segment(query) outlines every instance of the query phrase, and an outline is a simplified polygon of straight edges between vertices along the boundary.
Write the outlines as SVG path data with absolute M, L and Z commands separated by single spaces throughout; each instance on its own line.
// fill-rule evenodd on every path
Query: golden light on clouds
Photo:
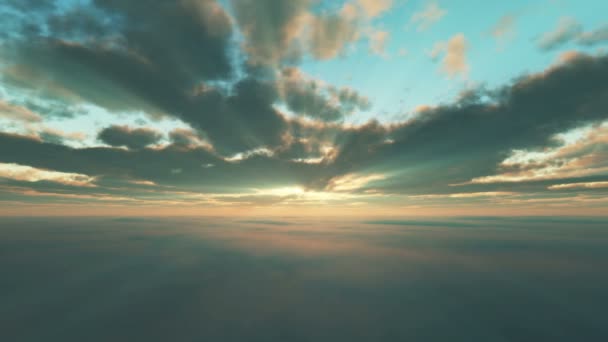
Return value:
M 74 173 L 66 173 L 62 172 L 39 169 L 33 167 L 10 163 L 0 163 L 0 177 L 21 181 L 29 182 L 48 181 L 66 185 L 88 187 L 95 187 L 95 177 L 91 177 L 86 175 Z
M 327 187 L 329 189 L 333 191 L 341 192 L 345 192 L 357 190 L 362 188 L 374 181 L 383 180 L 387 178 L 384 174 L 372 174 L 366 175 L 352 174 L 348 174 L 343 176 L 332 179 Z

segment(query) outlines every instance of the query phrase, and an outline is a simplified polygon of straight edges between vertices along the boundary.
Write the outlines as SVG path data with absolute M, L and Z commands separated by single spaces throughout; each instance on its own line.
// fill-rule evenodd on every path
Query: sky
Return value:
M 191 0 L 169 1 L 103 0 L 5 0 L 0 3 L 0 151 L 0 215 L 347 215 L 351 216 L 420 215 L 605 215 L 608 208 L 608 27 L 605 15 L 608 3 L 594 0 L 512 1 L 507 2 L 384 0 L 319 1 L 315 0 Z

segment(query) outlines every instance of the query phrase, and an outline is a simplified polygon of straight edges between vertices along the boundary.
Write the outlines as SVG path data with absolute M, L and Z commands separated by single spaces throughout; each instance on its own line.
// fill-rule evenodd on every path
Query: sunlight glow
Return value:
M 339 191 L 337 192 L 346 191 L 344 192 L 360 189 L 364 187 L 369 183 L 380 180 L 383 180 L 387 178 L 385 175 L 381 174 L 357 175 L 359 174 L 348 174 L 343 176 L 337 177 L 331 180 L 327 188 L 333 191 Z

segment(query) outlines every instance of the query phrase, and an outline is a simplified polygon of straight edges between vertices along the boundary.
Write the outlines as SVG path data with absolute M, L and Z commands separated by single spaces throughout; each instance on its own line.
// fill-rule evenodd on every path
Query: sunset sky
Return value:
M 0 8 L 0 215 L 538 215 L 606 215 L 608 208 L 608 2 L 601 0 L 478 1 L 374 0 L 188 0 L 164 1 L 112 0 L 2 0 Z

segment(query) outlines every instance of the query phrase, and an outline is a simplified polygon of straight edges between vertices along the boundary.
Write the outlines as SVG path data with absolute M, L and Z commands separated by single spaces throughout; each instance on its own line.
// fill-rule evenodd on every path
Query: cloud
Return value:
M 371 174 L 367 175 L 351 174 L 347 174 L 345 175 L 336 177 L 331 179 L 328 183 L 327 188 L 333 191 L 342 192 L 350 192 L 355 190 L 359 190 L 363 188 L 368 184 L 377 181 L 386 179 L 386 176 L 381 174 Z
M 311 78 L 295 68 L 284 68 L 278 80 L 277 88 L 281 97 L 290 110 L 297 114 L 327 121 L 333 121 L 340 120 L 358 110 L 367 110 L 371 107 L 368 99 L 357 92 L 349 88 L 339 88 L 325 84 L 324 82 Z
M 281 144 L 283 135 L 287 127 L 286 119 L 272 106 L 278 99 L 278 93 L 272 84 L 251 78 L 247 78 L 235 84 L 230 95 L 226 96 L 218 89 L 211 90 L 197 96 L 184 99 L 183 107 L 178 109 L 182 113 L 178 117 L 207 136 L 214 149 L 225 155 L 237 153 L 258 148 L 277 146 Z
M 0 99 L 0 118 L 4 118 L 18 121 L 29 122 L 39 122 L 43 119 L 37 114 L 24 107 L 11 104 L 7 102 Z
M 297 59 L 302 53 L 301 48 L 295 43 L 301 35 L 306 23 L 310 20 L 308 10 L 312 3 L 310 0 L 283 1 L 279 0 L 233 0 L 231 4 L 235 12 L 235 19 L 245 39 L 244 44 L 244 50 L 249 54 L 251 63 L 256 64 L 273 64 L 285 60 Z
M 294 65 L 304 57 L 309 56 L 318 60 L 326 60 L 335 58 L 342 55 L 357 41 L 363 36 L 364 30 L 373 18 L 377 17 L 392 7 L 392 0 L 359 0 L 345 3 L 340 7 L 334 10 L 325 10 L 319 11 L 314 9 L 315 1 L 311 0 L 296 0 L 292 1 L 270 0 L 254 1 L 250 0 L 242 1 L 232 0 L 232 6 L 235 11 L 236 21 L 244 38 L 243 46 L 249 57 L 248 63 L 258 66 L 277 66 Z
M 279 145 L 286 126 L 285 119 L 272 107 L 278 97 L 272 83 L 245 76 L 234 82 L 230 82 L 236 71 L 229 54 L 232 32 L 228 16 L 213 0 L 197 1 L 161 2 L 147 5 L 137 1 L 92 3 L 96 10 L 107 12 L 108 18 L 121 18 L 111 30 L 93 40 L 74 40 L 63 37 L 63 33 L 49 36 L 30 33 L 27 39 L 15 39 L 6 43 L 7 48 L 0 53 L 6 65 L 3 71 L 3 82 L 11 89 L 25 90 L 38 89 L 39 96 L 72 104 L 94 104 L 112 112 L 142 111 L 152 116 L 167 115 L 180 119 L 207 137 L 216 150 L 227 155 L 262 147 Z M 227 87 L 213 87 L 208 84 L 220 80 L 229 83 Z
M 59 172 L 55 171 L 40 169 L 12 163 L 0 163 L 0 178 L 6 178 L 20 181 L 31 182 L 47 181 L 60 183 L 66 185 L 73 186 L 94 187 L 95 178 L 83 174 Z
M 517 16 L 516 14 L 504 14 L 498 21 L 490 30 L 490 34 L 498 43 L 502 44 L 506 41 L 512 38 L 515 34 L 515 27 Z
M 538 45 L 541 49 L 546 50 L 550 50 L 555 48 L 565 43 L 574 39 L 582 33 L 582 26 L 572 18 L 566 17 L 561 17 L 557 25 L 553 30 L 542 35 L 538 40 Z
M 386 56 L 385 48 L 390 35 L 388 31 L 379 30 L 375 30 L 370 33 L 369 37 L 369 41 L 370 51 L 375 54 L 381 56 Z
M 464 192 L 462 188 L 489 191 L 504 190 L 500 183 L 469 184 L 456 187 L 451 185 L 494 174 L 514 150 L 523 149 L 535 150 L 555 145 L 555 136 L 576 128 L 608 119 L 607 104 L 608 56 L 596 58 L 583 55 L 567 63 L 552 67 L 544 72 L 523 77 L 512 85 L 489 91 L 481 91 L 475 96 L 450 105 L 442 105 L 430 108 L 407 122 L 389 127 L 370 125 L 353 128 L 348 135 L 343 132 L 339 149 L 330 168 L 333 173 L 346 174 L 364 170 L 368 173 L 382 173 L 391 172 L 392 176 L 377 189 L 382 192 L 400 193 L 438 190 Z M 597 163 L 602 157 L 595 152 L 595 157 L 584 158 L 576 157 L 576 163 L 571 166 L 572 170 L 583 170 L 592 165 L 600 167 Z M 586 146 L 600 146 L 595 139 Z M 512 190 L 517 186 L 512 183 L 507 187 Z M 535 181 L 521 179 L 522 184 Z M 567 173 L 561 177 L 573 177 Z M 555 101 L 545 101 L 551 97 Z
M 580 128 L 554 137 L 555 141 L 559 142 L 558 146 L 547 148 L 541 151 L 534 151 L 516 150 L 500 164 L 501 173 L 496 175 L 474 178 L 468 183 L 496 183 L 521 182 L 533 180 L 543 180 L 575 178 L 604 175 L 608 170 L 608 145 L 608 126 L 604 125 L 581 132 Z M 564 136 L 581 136 L 574 141 L 566 141 Z
M 572 61 L 583 56 L 580 52 L 572 50 L 568 51 L 565 51 L 558 56 L 556 63 L 567 63 Z
M 86 134 L 79 132 L 75 132 L 69 133 L 58 129 L 48 128 L 50 127 L 45 127 L 36 132 L 36 133 L 43 141 L 52 143 L 57 144 L 61 144 L 66 141 L 82 141 L 86 138 Z
M 371 18 L 376 17 L 383 13 L 391 8 L 393 4 L 393 0 L 358 0 L 358 5 L 362 8 L 365 13 L 365 15 Z
M 517 193 L 501 191 L 497 191 L 495 192 L 483 192 L 461 193 L 439 194 L 422 195 L 410 196 L 410 198 L 415 199 L 421 200 L 436 199 L 452 199 L 473 198 L 496 197 L 504 197 L 514 195 Z
M 301 201 L 354 201 L 355 197 L 341 198 L 330 193 L 360 193 L 371 194 L 356 200 L 375 202 L 386 200 L 390 195 L 407 194 L 412 196 L 439 195 L 450 198 L 473 199 L 483 195 L 510 192 L 542 191 L 552 184 L 543 183 L 539 186 L 514 184 L 505 189 L 499 183 L 452 185 L 492 174 L 512 150 L 551 146 L 555 135 L 583 125 L 605 119 L 608 113 L 597 109 L 605 108 L 605 97 L 598 95 L 607 91 L 605 79 L 608 75 L 608 57 L 596 58 L 582 55 L 566 63 L 555 66 L 544 72 L 520 79 L 516 84 L 488 93 L 490 101 L 476 102 L 474 95 L 462 102 L 430 108 L 412 121 L 386 126 L 375 123 L 352 127 L 329 123 L 288 121 L 289 135 L 303 147 L 304 156 L 318 152 L 322 144 L 331 144 L 333 151 L 318 163 L 293 162 L 292 157 L 278 151 L 267 154 L 256 154 L 234 161 L 227 161 L 207 149 L 194 147 L 186 149 L 171 145 L 155 149 L 124 150 L 109 148 L 91 148 L 75 149 L 12 135 L 0 134 L 0 160 L 4 162 L 100 177 L 99 187 L 105 189 L 107 182 L 117 182 L 121 179 L 144 180 L 158 185 L 155 191 L 161 191 L 163 185 L 174 187 L 172 191 L 189 191 L 191 197 L 198 191 L 232 194 L 264 184 L 273 191 L 253 196 L 201 197 L 201 204 L 220 200 L 227 205 L 231 203 L 275 203 L 297 198 Z M 559 94 L 560 103 L 547 103 L 544 99 L 546 93 Z M 124 184 L 121 191 L 108 194 L 122 198 L 133 189 Z M 151 185 L 146 185 L 147 194 L 132 194 L 140 201 L 150 195 Z M 283 189 L 289 185 L 303 194 L 271 189 Z M 180 195 L 173 193 L 167 195 L 177 199 Z M 598 145 L 590 142 L 584 146 Z
M 210 144 L 199 136 L 195 131 L 187 129 L 175 129 L 169 133 L 169 137 L 173 144 L 177 146 L 183 146 L 187 148 L 191 148 L 202 147 L 212 150 L 213 148 Z
M 592 46 L 603 42 L 608 41 L 608 25 L 603 25 L 592 31 L 584 31 L 583 26 L 574 19 L 570 17 L 563 17 L 559 19 L 556 27 L 552 30 L 540 36 L 537 42 L 539 47 L 543 50 L 552 50 L 571 42 L 581 46 Z
M 541 191 L 551 185 L 546 179 L 523 179 L 506 187 L 500 182 L 470 183 L 472 179 L 500 174 L 505 171 L 501 165 L 516 150 L 534 150 L 555 146 L 555 136 L 576 128 L 608 119 L 606 96 L 608 80 L 608 56 L 592 57 L 581 54 L 539 73 L 520 78 L 514 84 L 490 91 L 479 89 L 458 102 L 431 107 L 406 122 L 384 125 L 374 122 L 356 126 L 327 122 L 283 118 L 285 127 L 279 129 L 281 144 L 262 153 L 242 153 L 242 158 L 231 160 L 204 146 L 185 146 L 184 142 L 191 141 L 196 134 L 180 132 L 172 134 L 173 144 L 153 149 L 145 148 L 130 150 L 111 148 L 73 148 L 9 134 L 0 134 L 0 161 L 68 173 L 84 174 L 99 178 L 99 188 L 122 179 L 151 181 L 159 186 L 171 186 L 178 190 L 234 193 L 266 184 L 271 188 L 281 188 L 291 184 L 312 191 L 357 192 L 359 187 L 377 194 L 400 194 L 419 195 L 497 192 L 510 191 Z M 584 151 L 592 147 L 602 146 L 597 138 L 590 139 L 567 158 L 563 148 L 556 160 L 577 160 L 572 169 L 587 169 L 603 158 L 595 152 L 595 157 Z M 368 175 L 385 175 L 385 179 L 356 183 L 362 186 L 330 190 L 337 180 L 353 178 L 349 174 L 363 179 Z M 197 96 L 209 96 L 226 101 L 225 97 L 210 88 Z M 572 175 L 566 173 L 552 181 L 562 185 L 571 181 Z M 602 181 L 600 172 L 589 175 L 578 175 L 576 182 L 585 182 L 584 177 L 597 177 L 592 181 Z M 344 91 L 341 96 L 344 100 L 357 95 Z M 124 185 L 121 191 L 130 191 L 128 186 Z M 377 201 L 385 196 L 366 199 Z M 314 158 L 320 158 L 315 162 L 306 162 Z M 305 78 L 297 84 L 306 84 Z M 556 100 L 548 102 L 547 96 Z
M 28 39 L 9 41 L 3 57 L 7 66 L 3 71 L 4 80 L 9 87 L 21 90 L 39 89 L 45 99 L 75 105 L 90 103 L 112 112 L 142 111 L 156 117 L 165 115 L 178 118 L 196 130 L 217 152 L 227 156 L 262 148 L 273 149 L 281 145 L 288 125 L 283 115 L 274 107 L 279 98 L 274 75 L 261 77 L 254 71 L 233 79 L 239 72 L 229 56 L 232 31 L 227 14 L 214 1 L 207 0 L 199 2 L 190 1 L 156 4 L 149 8 L 137 2 L 95 2 L 84 12 L 68 11 L 64 14 L 54 14 L 46 20 L 59 22 L 48 36 L 28 32 Z M 320 59 L 334 57 L 359 36 L 357 26 L 362 17 L 357 8 L 348 3 L 336 12 L 314 14 L 310 11 L 311 1 L 268 1 L 235 1 L 235 20 L 245 37 L 245 49 L 251 57 L 246 63 L 256 63 L 256 57 L 270 64 L 291 58 L 284 54 L 299 35 L 300 19 L 316 25 L 307 26 L 302 44 L 310 54 Z M 298 96 L 290 95 L 289 104 L 305 111 L 304 115 L 337 120 L 355 110 L 369 108 L 368 101 L 348 90 L 329 87 L 321 97 L 306 93 L 321 112 L 316 113 L 308 100 L 299 101 Z M 102 11 L 111 24 L 95 22 L 101 18 L 88 14 Z M 76 14 L 85 15 L 83 19 L 76 18 Z M 149 11 L 154 13 L 149 16 L 144 16 Z
M 236 14 L 236 21 L 245 39 L 244 48 L 249 56 L 249 62 L 255 65 L 267 65 L 292 64 L 301 59 L 305 54 L 320 60 L 331 59 L 341 54 L 348 46 L 359 38 L 361 14 L 357 7 L 350 3 L 346 3 L 343 7 L 334 12 L 314 13 L 311 8 L 315 2 L 310 0 L 296 0 L 292 1 L 272 0 L 255 1 L 251 0 L 240 1 L 234 0 L 232 4 Z
M 588 182 L 574 183 L 558 184 L 552 185 L 547 188 L 550 190 L 559 190 L 582 189 L 599 189 L 608 188 L 608 181 L 602 181 L 598 182 Z
M 443 56 L 441 61 L 442 67 L 442 71 L 450 77 L 459 76 L 465 76 L 468 74 L 469 68 L 466 55 L 468 46 L 465 36 L 461 33 L 455 35 L 446 42 L 440 42 L 436 43 L 430 53 L 431 58 L 436 59 Z
M 322 171 L 311 165 L 283 160 L 267 155 L 255 155 L 235 161 L 228 161 L 206 148 L 200 147 L 184 148 L 178 145 L 169 145 L 156 148 L 146 148 L 131 150 L 105 147 L 83 148 L 74 148 L 62 145 L 52 144 L 28 137 L 4 133 L 0 133 L 0 162 L 26 165 L 34 168 L 54 170 L 59 172 L 84 174 L 99 178 L 98 185 L 109 191 L 108 188 L 116 189 L 119 194 L 128 194 L 130 190 L 126 180 L 147 180 L 163 186 L 170 186 L 189 191 L 238 192 L 264 184 L 278 187 L 286 184 L 307 184 Z M 178 175 L 173 170 L 182 170 Z
M 494 89 L 476 88 L 454 102 L 427 106 L 404 121 L 383 124 L 374 120 L 359 124 L 344 123 L 344 117 L 371 109 L 370 100 L 354 89 L 334 86 L 307 75 L 291 64 L 300 57 L 335 58 L 368 32 L 373 15 L 382 15 L 378 10 L 367 11 L 356 1 L 333 9 L 320 9 L 309 1 L 234 1 L 234 20 L 214 1 L 144 2 L 96 0 L 77 11 L 73 8 L 28 7 L 34 14 L 23 18 L 37 18 L 45 34 L 22 23 L 9 23 L 16 34 L 4 37 L 0 52 L 2 83 L 11 100 L 10 108 L 23 107 L 44 119 L 59 119 L 64 108 L 76 117 L 83 114 L 77 109 L 97 107 L 125 118 L 142 112 L 153 118 L 167 117 L 179 122 L 179 129 L 157 132 L 145 127 L 108 126 L 98 136 L 110 146 L 85 147 L 79 144 L 66 144 L 67 135 L 38 128 L 28 136 L 0 132 L 0 162 L 42 170 L 95 177 L 97 188 L 68 189 L 58 182 L 5 179 L 3 186 L 51 194 L 64 194 L 168 202 L 168 198 L 199 199 L 201 204 L 274 203 L 278 201 L 351 200 L 355 197 L 384 204 L 404 197 L 437 195 L 466 198 L 467 194 L 496 194 L 506 192 L 556 194 L 546 188 L 558 184 L 605 182 L 605 142 L 599 133 L 574 145 L 562 144 L 556 136 L 584 127 L 595 127 L 608 118 L 608 56 L 571 54 L 542 72 L 519 77 L 510 84 Z M 436 45 L 430 55 L 441 61 L 441 70 L 451 77 L 466 76 L 470 67 L 467 58 L 467 40 L 462 33 Z M 527 155 L 544 151 L 547 156 L 530 163 L 516 161 L 519 151 Z M 488 177 L 520 177 L 509 183 Z M 387 35 L 376 36 L 379 51 Z M 588 34 L 586 40 L 595 41 L 601 34 Z M 551 171 L 552 177 L 533 176 Z M 233 34 L 233 24 L 244 36 Z M 419 18 L 415 24 L 424 26 L 426 22 Z
M 148 128 L 137 128 L 133 129 L 126 126 L 111 126 L 103 129 L 98 135 L 98 139 L 111 146 L 124 146 L 133 149 L 140 149 L 159 142 L 162 137 L 160 133 Z
M 319 60 L 324 60 L 334 58 L 344 51 L 347 46 L 357 40 L 360 36 L 360 30 L 357 16 L 353 17 L 352 13 L 348 8 L 350 7 L 344 7 L 339 13 L 335 14 L 323 15 L 312 17 L 310 24 L 312 30 L 309 42 L 312 55 Z
M 608 23 L 595 30 L 581 33 L 577 38 L 577 42 L 582 45 L 593 45 L 604 42 L 608 41 Z
M 437 2 L 429 2 L 424 9 L 414 13 L 410 19 L 410 24 L 416 26 L 418 31 L 425 31 L 440 20 L 448 12 L 439 6 Z

